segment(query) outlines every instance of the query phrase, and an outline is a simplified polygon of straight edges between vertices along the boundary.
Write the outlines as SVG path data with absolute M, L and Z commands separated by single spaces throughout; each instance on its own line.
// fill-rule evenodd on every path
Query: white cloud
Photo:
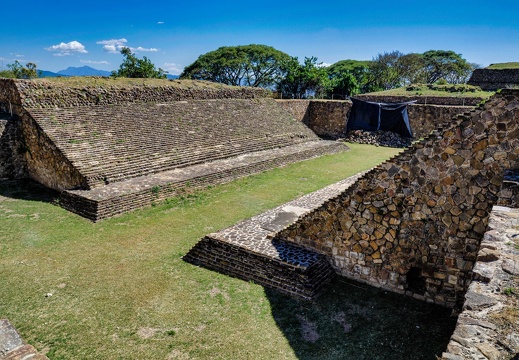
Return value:
M 328 67 L 332 65 L 333 64 L 322 62 L 324 63 L 318 64 L 318 67 L 324 68 L 322 67 Z
M 112 53 L 119 53 L 124 47 L 128 47 L 132 52 L 156 52 L 160 51 L 156 48 L 152 48 L 136 47 L 131 47 L 126 45 L 128 41 L 124 38 L 119 39 L 114 39 L 98 41 L 95 43 L 102 45 L 105 52 Z
M 181 65 L 174 63 L 164 63 L 163 68 L 171 74 L 180 74 L 182 71 L 183 70 Z
M 161 24 L 160 25 L 165 23 L 163 21 L 159 21 L 158 23 L 157 21 L 157 24 Z
M 73 55 L 73 53 L 88 53 L 88 52 L 85 48 L 80 42 L 76 41 L 72 41 L 68 43 L 61 42 L 60 44 L 45 48 L 47 50 L 57 52 L 53 55 L 55 56 L 66 56 Z
M 85 60 L 80 60 L 81 63 L 92 64 L 109 64 L 109 62 L 107 61 L 101 61 Z
M 104 45 L 103 48 L 104 51 L 110 53 L 119 53 L 125 45 L 127 43 L 127 39 L 123 38 L 119 39 L 116 39 L 104 40 L 96 42 L 97 44 Z
M 134 52 L 157 52 L 160 51 L 156 48 L 147 48 L 139 47 L 135 48 L 131 47 L 129 48 Z

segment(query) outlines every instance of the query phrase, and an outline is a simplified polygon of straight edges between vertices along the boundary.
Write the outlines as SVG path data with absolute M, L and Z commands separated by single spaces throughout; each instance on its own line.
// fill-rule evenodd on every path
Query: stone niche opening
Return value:
M 422 270 L 417 267 L 411 267 L 409 271 L 407 272 L 406 276 L 407 290 L 420 295 L 424 295 L 426 291 L 426 281 L 422 274 Z

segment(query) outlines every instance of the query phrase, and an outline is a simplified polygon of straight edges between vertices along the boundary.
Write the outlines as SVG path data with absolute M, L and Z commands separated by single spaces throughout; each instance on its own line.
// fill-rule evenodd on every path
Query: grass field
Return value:
M 51 204 L 53 194 L 33 184 L 8 181 L 0 181 L 0 318 L 8 318 L 27 341 L 52 359 L 434 359 L 445 348 L 455 322 L 447 310 L 339 279 L 315 302 L 295 300 L 258 286 L 185 263 L 180 259 L 203 235 L 223 228 L 299 196 L 371 167 L 396 153 L 395 149 L 352 144 L 350 152 L 306 161 L 246 178 L 98 223 L 92 223 Z

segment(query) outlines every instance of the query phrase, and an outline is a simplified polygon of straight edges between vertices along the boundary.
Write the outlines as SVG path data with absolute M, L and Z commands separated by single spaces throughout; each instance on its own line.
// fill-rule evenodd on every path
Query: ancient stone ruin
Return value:
M 113 79 L 113 85 L 100 85 L 68 84 L 74 80 L 48 81 L 5 80 L 0 81 L 0 106 L 4 116 L 0 123 L 0 177 L 21 178 L 28 177 L 61 192 L 59 203 L 64 208 L 95 221 L 129 211 L 178 194 L 187 188 L 198 188 L 216 184 L 275 167 L 329 153 L 348 150 L 343 143 L 322 140 L 312 131 L 285 111 L 262 89 L 236 88 L 198 82 L 162 82 L 160 86 L 131 82 L 120 85 Z
M 480 358 L 488 359 L 505 354 L 519 353 L 519 333 L 504 345 L 496 326 L 488 320 L 488 309 L 503 309 L 502 293 L 495 290 L 510 283 L 519 273 L 519 252 L 501 245 L 506 242 L 486 233 L 493 205 L 515 206 L 518 198 L 517 181 L 509 177 L 503 182 L 507 171 L 519 166 L 519 91 L 503 90 L 478 108 L 457 117 L 392 159 L 365 173 L 252 218 L 227 229 L 206 236 L 183 258 L 187 261 L 305 298 L 316 296 L 325 284 L 336 274 L 436 304 L 463 309 L 458 325 L 444 357 L 450 359 Z M 483 334 L 487 343 L 480 345 L 478 334 Z M 516 224 L 516 216 L 511 218 L 511 223 Z M 515 236 L 519 236 L 519 230 L 515 229 Z
M 489 91 L 495 91 L 499 89 L 514 88 L 519 87 L 519 69 L 491 69 L 486 68 L 482 69 L 475 69 L 472 74 L 468 82 L 469 85 L 479 86 L 482 90 Z

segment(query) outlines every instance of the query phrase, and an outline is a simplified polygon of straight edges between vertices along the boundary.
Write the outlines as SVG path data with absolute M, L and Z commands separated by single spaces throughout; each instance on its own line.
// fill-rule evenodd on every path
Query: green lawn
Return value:
M 0 318 L 8 318 L 27 341 L 52 359 L 359 359 L 434 358 L 445 346 L 455 320 L 448 319 L 448 311 L 363 286 L 337 281 L 316 303 L 294 300 L 254 284 L 229 277 L 183 262 L 181 258 L 203 235 L 218 230 L 304 194 L 371 167 L 396 153 L 395 149 L 352 144 L 349 152 L 303 162 L 250 177 L 98 223 L 92 223 L 51 204 L 52 195 L 33 185 L 0 181 Z M 414 356 L 414 350 L 425 352 Z

